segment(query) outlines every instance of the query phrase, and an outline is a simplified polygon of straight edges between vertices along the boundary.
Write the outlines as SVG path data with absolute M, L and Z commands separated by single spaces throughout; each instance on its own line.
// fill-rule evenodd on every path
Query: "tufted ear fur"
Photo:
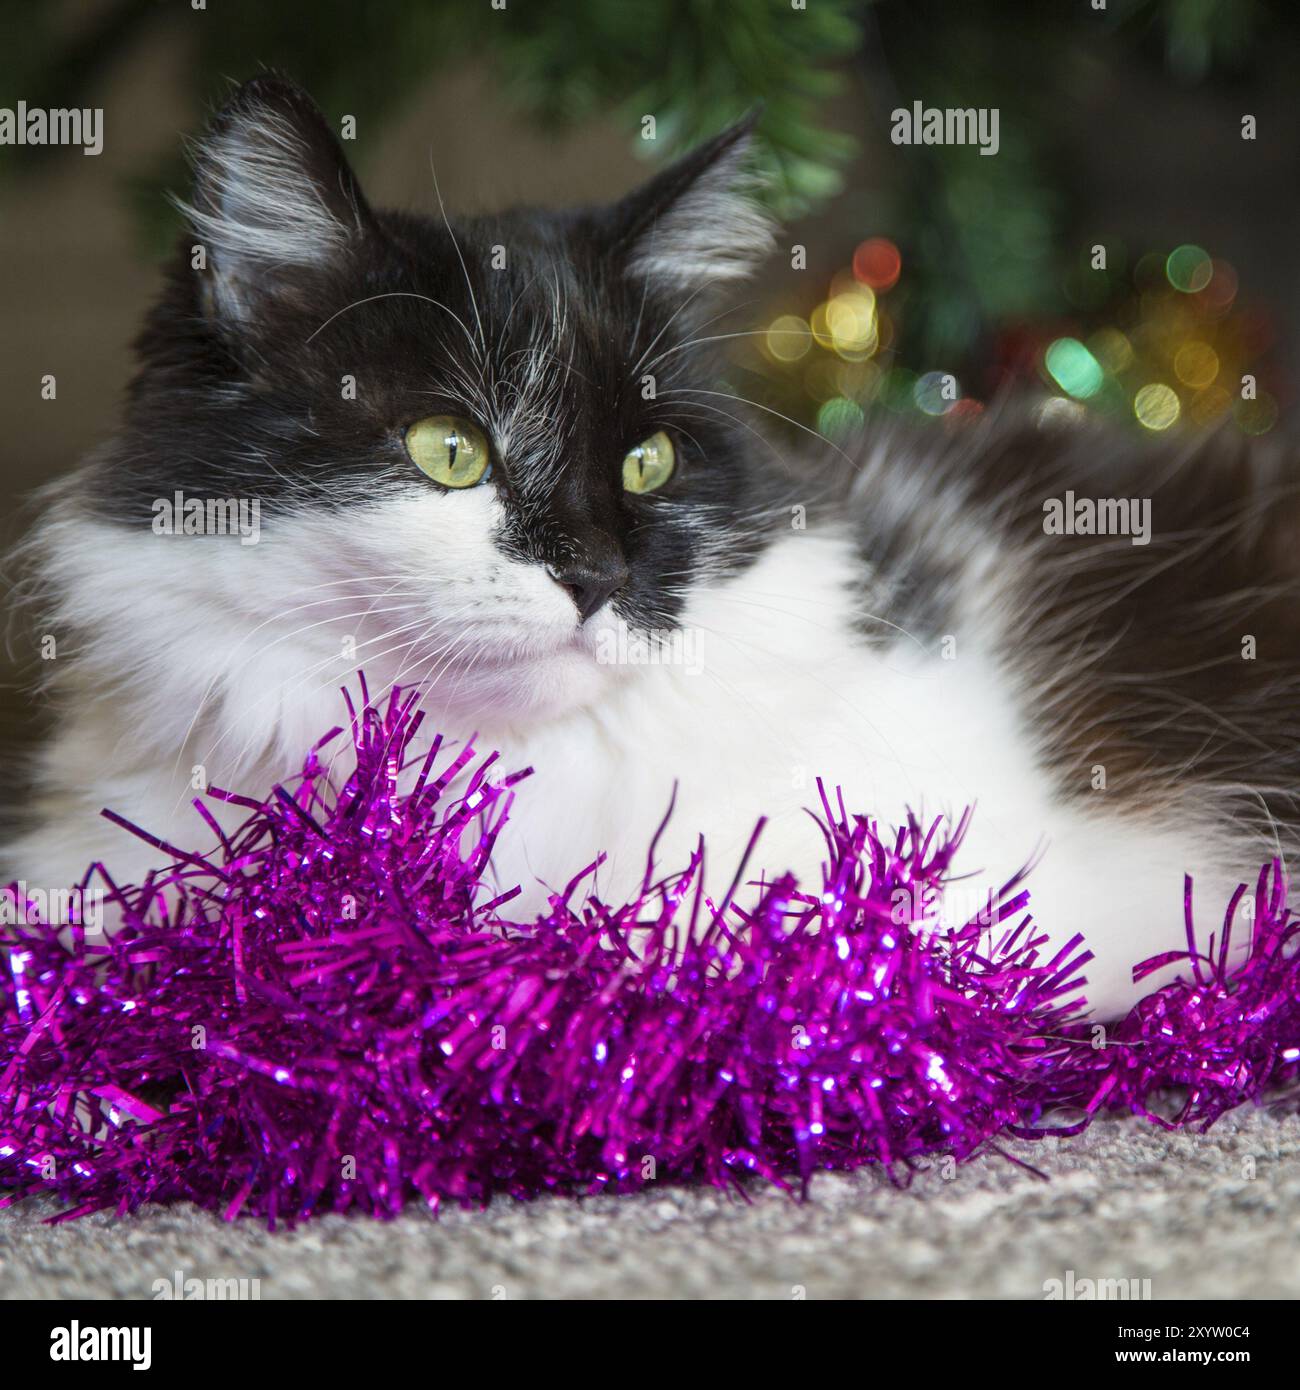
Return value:
M 297 272 L 326 269 L 344 260 L 355 240 L 374 231 L 374 220 L 338 142 L 318 108 L 304 92 L 283 78 L 268 76 L 245 82 L 214 120 L 195 150 L 195 184 L 192 202 L 178 204 L 208 254 L 209 305 L 218 316 L 242 322 L 254 315 L 258 300 L 281 291 Z
M 748 277 L 774 247 L 773 222 L 753 197 L 758 181 L 745 168 L 758 112 L 754 112 L 682 158 L 623 199 L 614 209 L 621 247 L 625 248 L 627 274 L 646 279 L 668 291 L 694 293 L 714 283 L 722 285 Z

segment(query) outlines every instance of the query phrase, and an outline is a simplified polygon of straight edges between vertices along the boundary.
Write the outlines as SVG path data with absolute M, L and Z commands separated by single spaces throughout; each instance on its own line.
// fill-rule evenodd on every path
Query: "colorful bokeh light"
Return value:
M 901 256 L 895 244 L 883 237 L 873 237 L 862 242 L 855 251 L 853 258 L 853 274 L 861 284 L 873 290 L 882 292 L 895 286 L 901 272 Z
M 1208 253 L 1200 247 L 1192 244 L 1185 244 L 1170 251 L 1165 264 L 1165 272 L 1169 282 L 1175 289 L 1183 293 L 1195 293 L 1204 289 L 1211 283 L 1214 268 Z
M 811 330 L 807 321 L 797 315 L 781 315 L 771 322 L 766 334 L 765 345 L 768 352 L 777 362 L 788 363 L 800 360 L 810 351 L 812 344 Z
M 1141 424 L 1152 431 L 1160 431 L 1170 428 L 1177 420 L 1182 409 L 1177 393 L 1165 383 L 1156 382 L 1147 384 L 1138 390 L 1134 399 L 1134 413 Z
M 878 339 L 877 335 L 875 297 L 871 289 L 861 288 L 855 291 L 839 293 L 829 300 L 825 307 L 825 325 L 831 348 L 842 357 L 852 360 L 868 357 L 875 351 Z
M 1045 353 L 1044 364 L 1049 374 L 1064 391 L 1078 399 L 1086 399 L 1096 394 L 1104 381 L 1104 373 L 1098 361 L 1083 343 L 1073 337 L 1064 337 L 1051 342 Z
M 913 399 L 918 409 L 930 416 L 944 415 L 955 405 L 961 392 L 955 377 L 948 373 L 931 371 L 918 378 L 913 388 Z
M 1152 250 L 1132 261 L 1123 249 L 1109 272 L 1071 272 L 1088 293 L 1070 296 L 1076 314 L 1049 332 L 1031 322 L 990 325 L 990 353 L 971 367 L 977 390 L 1024 389 L 1031 377 L 1045 378 L 1058 394 L 1034 399 L 1035 416 L 1045 425 L 1069 425 L 1088 417 L 1129 417 L 1147 431 L 1166 431 L 1182 420 L 1202 429 L 1230 421 L 1246 435 L 1272 430 L 1279 416 L 1279 401 L 1260 388 L 1258 399 L 1240 400 L 1237 382 L 1256 372 L 1275 335 L 1270 318 L 1260 307 L 1238 304 L 1238 276 L 1231 265 L 1189 242 L 1169 251 Z M 912 290 L 893 298 L 903 268 L 897 246 L 885 237 L 873 236 L 857 244 L 850 264 L 832 275 L 807 317 L 783 310 L 736 352 L 759 358 L 766 375 L 782 382 L 787 395 L 774 398 L 784 412 L 801 415 L 828 438 L 838 439 L 856 431 L 871 408 L 944 422 L 945 429 L 960 428 L 985 409 L 978 400 L 965 395 L 954 373 L 906 363 Z
M 824 403 L 818 411 L 817 420 L 817 429 L 825 437 L 832 440 L 846 438 L 862 426 L 865 417 L 862 408 L 857 403 L 842 396 L 836 396 Z
M 1219 358 L 1214 349 L 1204 342 L 1192 340 L 1181 345 L 1174 357 L 1174 371 L 1180 382 L 1193 389 L 1199 390 L 1209 386 L 1219 373 Z

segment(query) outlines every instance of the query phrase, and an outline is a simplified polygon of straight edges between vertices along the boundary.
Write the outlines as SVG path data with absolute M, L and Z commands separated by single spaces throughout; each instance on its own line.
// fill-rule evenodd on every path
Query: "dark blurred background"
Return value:
M 735 341 L 738 390 L 832 437 L 876 409 L 934 418 L 936 428 L 959 428 L 1005 383 L 1018 384 L 1050 412 L 1108 412 L 1136 431 L 1229 426 L 1250 435 L 1285 429 L 1294 413 L 1300 344 L 1300 5 L 1240 0 L 1044 0 L 598 0 L 290 0 L 0 0 L 0 107 L 103 107 L 104 151 L 0 147 L 0 510 L 8 542 L 28 523 L 16 501 L 73 464 L 114 428 L 136 325 L 156 286 L 156 266 L 178 229 L 163 193 L 185 188 L 183 145 L 235 81 L 274 66 L 308 86 L 331 121 L 355 116 L 357 138 L 346 147 L 374 202 L 432 210 L 431 159 L 449 207 L 472 211 L 510 202 L 567 203 L 611 198 L 646 176 L 650 168 L 763 100 L 762 151 L 775 207 L 790 223 L 783 250 L 721 331 L 762 330 Z M 932 107 L 997 107 L 1001 149 L 892 145 L 890 112 L 917 99 Z M 26 711 L 15 672 L 32 658 L 22 632 L 0 677 L 11 731 Z M 57 400 L 41 400 L 40 378 L 57 377 Z M 641 140 L 643 115 L 656 116 L 657 139 Z M 806 246 L 806 269 L 791 268 L 792 246 Z M 1256 378 L 1255 399 L 1242 399 L 1242 374 Z M 1093 246 L 1106 247 L 1106 269 L 1093 268 Z

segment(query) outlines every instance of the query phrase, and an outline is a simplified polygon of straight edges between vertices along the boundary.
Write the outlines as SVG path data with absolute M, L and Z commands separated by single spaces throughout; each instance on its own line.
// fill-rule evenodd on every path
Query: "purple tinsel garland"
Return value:
M 186 1198 L 230 1217 L 252 1211 L 272 1223 L 352 1208 L 391 1217 L 410 1199 L 483 1203 L 496 1194 L 630 1190 L 666 1180 L 737 1184 L 746 1173 L 803 1189 L 814 1172 L 879 1162 L 899 1176 L 927 1152 L 965 1158 L 1005 1134 L 1077 1133 L 1102 1109 L 1129 1108 L 1163 1124 L 1210 1124 L 1231 1107 L 1296 1077 L 1300 1048 L 1300 964 L 1280 865 L 1265 866 L 1256 885 L 1251 954 L 1230 976 L 1228 930 L 1198 953 L 1187 899 L 1188 952 L 1144 963 L 1137 978 L 1177 958 L 1191 964 L 1190 978 L 1155 991 L 1103 1037 L 1078 1013 L 1087 954 L 1079 938 L 1046 960 L 1025 910 L 1030 894 L 1008 884 L 964 927 L 940 929 L 936 911 L 965 822 L 946 838 L 912 821 L 891 837 L 822 796 L 829 865 L 820 892 L 807 893 L 789 876 L 764 886 L 747 910 L 701 900 L 698 859 L 617 907 L 577 893 L 582 873 L 535 923 L 508 922 L 482 881 L 517 778 L 493 779 L 493 759 L 433 746 L 408 794 L 397 783 L 420 719 L 414 696 L 398 694 L 351 717 L 357 771 L 340 790 L 332 786 L 317 744 L 298 787 L 259 802 L 212 789 L 249 815 L 212 860 L 185 856 L 141 888 L 106 887 L 124 926 L 109 940 L 88 941 L 81 929 L 20 925 L 0 929 L 0 1205 L 39 1191 L 58 1195 L 68 1216 Z

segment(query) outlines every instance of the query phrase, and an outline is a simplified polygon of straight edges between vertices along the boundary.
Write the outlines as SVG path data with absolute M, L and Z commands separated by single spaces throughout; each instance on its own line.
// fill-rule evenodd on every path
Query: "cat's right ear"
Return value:
M 343 262 L 358 239 L 375 232 L 373 216 L 338 142 L 315 103 L 297 86 L 281 77 L 262 76 L 243 84 L 214 120 L 194 150 L 195 182 L 192 202 L 177 202 L 206 255 L 205 303 L 216 316 L 244 324 L 255 317 L 260 302 L 302 284 L 304 272 L 327 270 Z

